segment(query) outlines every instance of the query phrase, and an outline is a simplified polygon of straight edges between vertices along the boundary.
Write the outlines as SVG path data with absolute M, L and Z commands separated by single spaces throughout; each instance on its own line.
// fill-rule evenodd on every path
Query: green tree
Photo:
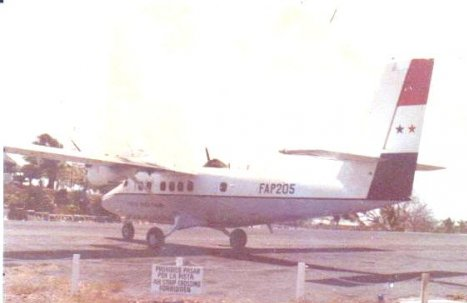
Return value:
M 454 223 L 450 217 L 446 218 L 448 219 L 443 220 L 442 224 L 444 232 L 449 233 L 453 233 L 454 231 Z
M 74 164 L 67 163 L 60 166 L 57 177 L 58 182 L 58 188 L 62 188 L 67 187 L 73 189 L 77 185 L 83 188 L 85 187 L 87 182 L 86 179 L 86 172 L 84 167 Z
M 404 229 L 404 223 L 406 219 L 405 216 L 404 211 L 403 213 L 402 208 L 399 204 L 397 205 L 391 205 L 384 207 L 380 210 L 380 214 L 382 219 L 383 226 L 388 230 L 395 231 L 403 231 Z
M 19 171 L 19 168 L 15 161 L 5 153 L 4 152 L 3 163 L 4 173 L 15 173 Z
M 42 159 L 39 161 L 34 157 L 26 157 L 26 159 L 30 164 L 38 167 L 42 175 L 48 177 L 48 182 L 47 187 L 50 189 L 54 189 L 54 185 L 56 180 L 59 169 L 59 161 L 54 160 Z M 63 145 L 54 138 L 48 134 L 45 133 L 38 136 L 36 141 L 33 142 L 33 144 L 51 147 L 58 148 L 63 148 Z
M 69 199 L 67 190 L 63 189 L 61 189 L 59 190 L 54 192 L 54 203 L 57 205 L 66 205 L 70 203 L 70 199 Z
M 4 205 L 9 206 L 14 204 L 18 205 L 23 202 L 22 201 L 21 194 L 24 189 L 16 184 L 12 183 L 8 184 L 4 184 Z
M 405 210 L 406 216 L 405 226 L 405 230 L 411 231 L 428 232 L 433 231 L 435 227 L 436 223 L 431 210 L 426 203 L 421 202 L 417 197 L 413 197 L 411 201 L 406 204 Z
M 89 213 L 89 199 L 87 194 L 86 191 L 82 190 L 80 191 L 72 191 L 69 193 L 71 204 L 77 207 L 79 213 L 81 214 L 85 214 Z
M 426 204 L 420 201 L 417 197 L 413 197 L 411 201 L 388 206 L 384 207 L 377 211 L 371 211 L 366 213 L 365 215 L 370 224 L 379 228 L 382 228 L 386 230 L 397 231 L 423 231 L 425 232 L 433 230 L 435 223 L 432 213 Z
M 37 211 L 46 212 L 53 212 L 55 205 L 53 202 L 53 194 L 50 190 L 39 187 L 32 186 L 27 188 L 21 194 L 20 201 L 24 204 L 24 208 L 29 210 L 29 209 Z
M 460 233 L 467 233 L 467 221 L 459 220 L 458 223 L 458 228 Z
M 32 180 L 35 179 L 39 179 L 41 176 L 41 171 L 38 165 L 33 164 L 29 163 L 31 164 L 26 164 L 21 168 L 21 172 L 22 172 L 24 178 L 28 180 L 29 186 L 33 185 L 32 184 Z

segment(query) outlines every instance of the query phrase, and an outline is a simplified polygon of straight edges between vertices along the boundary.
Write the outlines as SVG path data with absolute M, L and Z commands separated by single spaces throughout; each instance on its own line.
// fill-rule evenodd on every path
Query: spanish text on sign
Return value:
M 152 269 L 151 290 L 152 292 L 174 294 L 201 294 L 202 287 L 203 271 L 203 267 L 181 266 L 173 266 L 153 265 Z

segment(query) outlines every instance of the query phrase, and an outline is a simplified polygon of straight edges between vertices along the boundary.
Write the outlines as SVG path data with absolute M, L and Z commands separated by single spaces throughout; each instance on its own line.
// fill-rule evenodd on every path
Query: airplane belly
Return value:
M 264 198 L 238 198 L 234 199 L 228 198 L 222 198 L 217 200 L 216 212 L 211 215 L 211 224 L 219 224 L 227 227 L 231 227 L 289 221 L 308 218 L 339 215 L 352 212 L 364 211 L 382 207 L 394 202 L 382 201 L 359 200 L 349 199 L 332 199 L 290 198 L 284 199 Z

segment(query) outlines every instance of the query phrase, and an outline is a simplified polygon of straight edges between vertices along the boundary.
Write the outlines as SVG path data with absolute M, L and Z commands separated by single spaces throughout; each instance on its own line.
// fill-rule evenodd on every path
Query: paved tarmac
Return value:
M 248 247 L 243 253 L 234 253 L 228 245 L 228 238 L 219 231 L 202 228 L 195 228 L 176 232 L 168 238 L 166 246 L 158 253 L 146 248 L 145 235 L 151 225 L 137 223 L 135 240 L 128 242 L 120 239 L 121 224 L 85 222 L 4 221 L 4 264 L 6 268 L 24 264 L 54 264 L 59 265 L 49 275 L 69 277 L 71 269 L 71 258 L 74 253 L 81 254 L 81 280 L 92 282 L 117 282 L 124 285 L 123 292 L 128 298 L 143 297 L 151 298 L 150 287 L 151 264 L 174 264 L 176 257 L 184 257 L 185 263 L 204 267 L 203 295 L 209 298 L 223 298 L 233 302 L 290 302 L 295 296 L 297 261 L 307 263 L 305 290 L 306 298 L 312 302 L 365 301 L 377 302 L 377 296 L 382 293 L 387 301 L 418 295 L 420 290 L 420 276 L 424 271 L 432 274 L 429 289 L 430 298 L 462 294 L 467 297 L 467 235 L 455 234 L 402 233 L 380 232 L 343 231 L 308 229 L 277 229 L 271 235 L 267 228 L 247 228 Z

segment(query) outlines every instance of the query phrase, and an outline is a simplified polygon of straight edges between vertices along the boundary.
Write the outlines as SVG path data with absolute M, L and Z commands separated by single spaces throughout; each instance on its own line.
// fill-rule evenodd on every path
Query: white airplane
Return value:
M 106 156 L 102 157 L 87 156 L 83 153 L 34 145 L 26 147 L 4 146 L 4 152 L 13 153 L 65 161 L 86 162 L 88 181 L 94 184 L 107 184 L 112 181 L 121 183 L 103 196 L 102 205 L 106 210 L 125 218 L 121 234 L 125 240 L 133 239 L 135 232 L 131 218 L 143 218 L 163 224 L 172 224 L 171 230 L 165 234 L 157 227 L 150 228 L 146 237 L 149 248 L 159 248 L 165 243 L 165 239 L 176 230 L 199 226 L 217 229 L 229 236 L 231 248 L 242 249 L 247 243 L 247 234 L 237 227 L 271 223 L 326 216 L 334 216 L 380 208 L 392 204 L 410 200 L 415 171 L 440 169 L 437 167 L 417 164 L 417 159 L 425 107 L 427 102 L 434 59 L 413 59 L 405 63 L 392 63 L 388 65 L 375 101 L 387 107 L 384 120 L 385 138 L 381 138 L 382 150 L 379 157 L 375 157 L 318 150 L 282 150 L 284 154 L 314 156 L 342 161 L 342 165 L 332 181 L 322 180 L 316 183 L 306 183 L 294 179 L 259 177 L 227 169 L 220 161 L 213 159 L 197 172 L 192 172 L 174 169 L 136 159 Z M 226 228 L 236 228 L 231 233 Z

